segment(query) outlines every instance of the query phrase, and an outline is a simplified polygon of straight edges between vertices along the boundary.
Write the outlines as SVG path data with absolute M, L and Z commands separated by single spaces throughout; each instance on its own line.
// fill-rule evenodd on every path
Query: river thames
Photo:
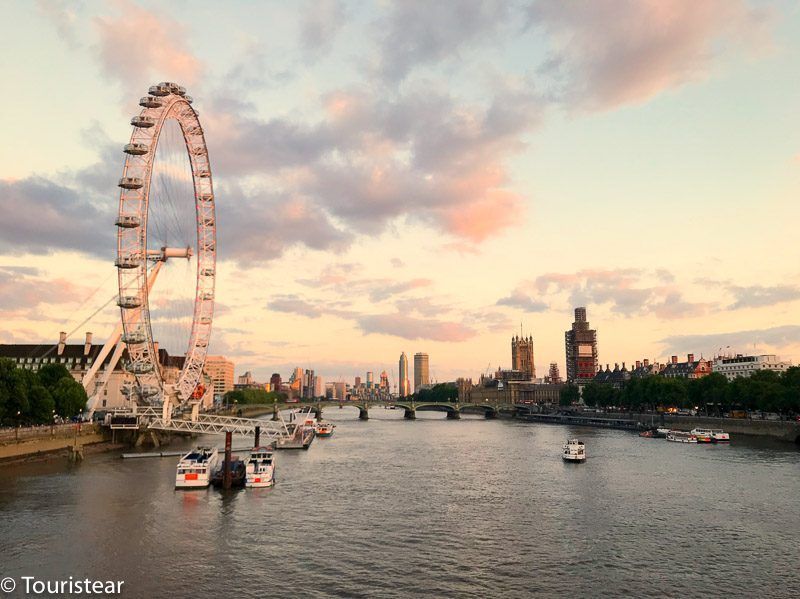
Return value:
M 173 490 L 176 458 L 123 460 L 116 454 L 93 455 L 76 468 L 53 462 L 0 469 L 0 577 L 35 576 L 39 579 L 88 578 L 125 581 L 122 596 L 137 597 L 409 597 L 638 596 L 653 595 L 797 597 L 800 593 L 800 451 L 792 446 L 734 438 L 731 445 L 695 446 L 639 438 L 629 433 L 467 417 L 450 422 L 440 413 L 419 413 L 417 421 L 403 421 L 402 410 L 372 409 L 369 422 L 358 421 L 356 409 L 326 409 L 325 418 L 338 424 L 333 438 L 316 440 L 308 451 L 278 453 L 275 488 L 230 492 Z M 585 440 L 589 457 L 585 465 L 563 464 L 559 451 L 567 435 Z

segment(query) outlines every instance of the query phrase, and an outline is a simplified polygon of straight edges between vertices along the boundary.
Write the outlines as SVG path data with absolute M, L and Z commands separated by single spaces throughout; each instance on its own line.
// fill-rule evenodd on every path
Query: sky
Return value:
M 586 306 L 590 323 L 597 330 L 600 364 L 666 359 L 672 354 L 773 353 L 800 363 L 800 246 L 797 242 L 800 186 L 800 5 L 791 1 L 719 0 L 530 0 L 242 2 L 43 1 L 5 3 L 0 68 L 5 92 L 0 98 L 0 343 L 55 342 L 62 329 L 80 343 L 86 330 L 102 342 L 119 318 L 115 296 L 115 220 L 129 121 L 150 84 L 171 80 L 186 86 L 205 130 L 216 193 L 218 248 L 216 310 L 210 351 L 233 359 L 238 374 L 250 369 L 258 380 L 302 366 L 334 381 L 385 369 L 396 385 L 399 355 L 427 352 L 433 379 L 444 381 L 511 366 L 510 339 L 521 331 L 533 336 L 537 375 L 555 361 L 564 373 L 564 336 L 575 306 Z

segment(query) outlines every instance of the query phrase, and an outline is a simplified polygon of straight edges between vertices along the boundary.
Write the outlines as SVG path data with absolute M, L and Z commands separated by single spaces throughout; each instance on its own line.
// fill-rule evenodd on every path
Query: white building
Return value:
M 724 375 L 729 381 L 741 377 L 749 377 L 755 372 L 761 370 L 770 370 L 778 372 L 780 374 L 792 366 L 791 362 L 783 361 L 779 360 L 779 357 L 773 354 L 766 355 L 748 356 L 738 355 L 734 357 L 719 357 L 713 361 L 713 372 L 717 372 Z

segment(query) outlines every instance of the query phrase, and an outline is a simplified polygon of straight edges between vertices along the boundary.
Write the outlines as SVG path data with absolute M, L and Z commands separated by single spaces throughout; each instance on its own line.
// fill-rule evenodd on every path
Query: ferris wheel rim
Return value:
M 216 270 L 216 224 L 212 174 L 203 130 L 191 99 L 182 87 L 173 83 L 163 82 L 150 87 L 148 96 L 142 97 L 139 103 L 143 110 L 130 120 L 133 127 L 130 142 L 122 148 L 126 155 L 122 177 L 118 184 L 121 189 L 117 222 L 117 258 L 119 297 L 124 342 L 128 350 L 129 360 L 126 368 L 136 379 L 139 395 L 146 403 L 164 399 L 167 388 L 152 332 L 150 312 L 150 286 L 166 259 L 166 251 L 148 273 L 148 263 L 151 259 L 147 233 L 150 213 L 150 190 L 157 149 L 163 127 L 172 118 L 179 124 L 191 168 L 194 196 L 197 264 L 195 278 L 195 295 L 192 316 L 192 324 L 183 365 L 172 390 L 179 401 L 188 401 L 201 382 L 213 322 Z

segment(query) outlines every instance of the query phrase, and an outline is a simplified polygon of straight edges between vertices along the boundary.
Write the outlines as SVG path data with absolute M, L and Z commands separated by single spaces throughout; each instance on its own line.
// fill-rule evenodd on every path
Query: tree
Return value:
M 55 388 L 61 379 L 67 377 L 72 378 L 69 371 L 63 364 L 55 363 L 51 363 L 42 366 L 37 372 L 40 383 L 45 387 L 52 392 Z
M 88 398 L 86 392 L 81 384 L 76 381 L 70 376 L 60 379 L 51 393 L 55 404 L 56 414 L 64 418 L 71 418 L 77 415 L 85 409 Z
M 569 406 L 579 402 L 580 398 L 580 393 L 579 388 L 575 385 L 570 383 L 560 390 L 560 394 L 559 405 L 564 406 Z

